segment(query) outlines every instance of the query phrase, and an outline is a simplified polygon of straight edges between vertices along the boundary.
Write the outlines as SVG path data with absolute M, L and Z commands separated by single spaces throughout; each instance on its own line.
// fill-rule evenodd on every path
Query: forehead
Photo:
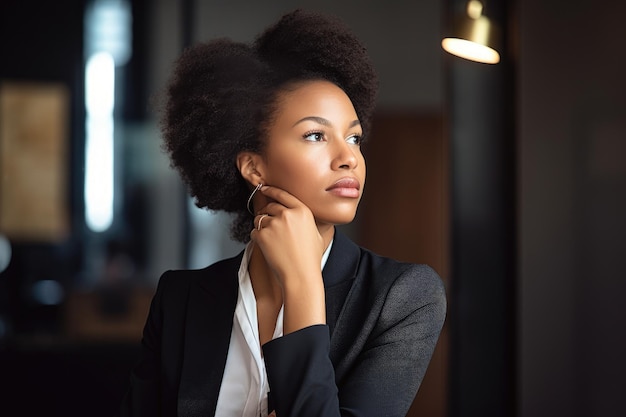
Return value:
M 322 80 L 312 80 L 310 81 L 304 81 L 289 85 L 278 93 L 277 100 L 277 117 L 282 118 L 317 116 L 339 118 L 349 118 L 354 121 L 357 118 L 355 109 L 346 93 L 338 86 L 328 81 Z

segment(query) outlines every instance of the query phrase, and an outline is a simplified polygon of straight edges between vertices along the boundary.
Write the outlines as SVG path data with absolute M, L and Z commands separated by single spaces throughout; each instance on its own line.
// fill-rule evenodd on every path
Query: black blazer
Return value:
M 326 296 L 327 325 L 311 326 L 266 343 L 263 350 L 270 387 L 270 409 L 275 408 L 278 417 L 299 416 L 405 416 L 425 373 L 445 318 L 446 303 L 444 287 L 438 275 L 428 266 L 402 263 L 375 254 L 356 245 L 337 230 L 333 245 L 323 272 Z M 122 405 L 122 416 L 214 416 L 226 361 L 238 291 L 238 272 L 243 252 L 238 256 L 218 262 L 202 270 L 168 271 L 160 279 L 144 330 L 141 359 L 131 373 L 129 389 Z

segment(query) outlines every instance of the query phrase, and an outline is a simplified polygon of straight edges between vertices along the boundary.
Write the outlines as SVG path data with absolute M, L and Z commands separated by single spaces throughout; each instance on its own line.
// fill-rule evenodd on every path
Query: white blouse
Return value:
M 266 417 L 270 411 L 267 402 L 269 387 L 264 361 L 262 356 L 258 326 L 257 307 L 248 269 L 248 265 L 252 252 L 253 244 L 249 243 L 246 247 L 238 273 L 239 283 L 238 297 L 235 310 L 228 354 L 221 386 L 218 398 L 216 412 L 216 417 Z M 283 305 L 279 312 L 272 340 L 283 335 Z M 322 270 L 326 263 L 332 244 L 332 240 L 322 257 L 321 266 Z

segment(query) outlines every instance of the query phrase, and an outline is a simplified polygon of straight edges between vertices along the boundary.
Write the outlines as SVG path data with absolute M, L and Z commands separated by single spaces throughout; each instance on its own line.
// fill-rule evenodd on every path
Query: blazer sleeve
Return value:
M 330 340 L 328 327 L 324 325 L 312 326 L 271 341 L 264 345 L 263 349 L 271 392 L 270 396 L 278 417 L 385 416 L 405 417 L 426 371 L 445 319 L 446 305 L 445 290 L 439 276 L 430 268 L 423 265 L 413 265 L 398 276 L 388 289 L 372 331 L 366 336 L 367 340 L 358 354 L 348 375 L 337 385 L 333 367 L 329 355 Z

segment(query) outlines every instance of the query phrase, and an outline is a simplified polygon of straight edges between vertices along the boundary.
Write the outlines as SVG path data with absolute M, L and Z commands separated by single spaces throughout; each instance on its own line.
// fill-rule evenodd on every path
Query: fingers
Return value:
M 303 203 L 293 195 L 286 191 L 276 187 L 270 186 L 263 186 L 260 190 L 267 198 L 268 202 L 256 212 L 254 223 L 256 229 L 259 230 L 258 225 L 259 216 L 264 214 L 276 217 L 280 216 L 285 209 L 289 210 L 304 207 Z
M 282 205 L 287 208 L 295 208 L 303 204 L 297 198 L 288 192 L 282 189 L 276 187 L 268 186 L 263 186 L 260 190 L 265 196 L 270 198 L 274 200 Z M 271 203 L 267 204 L 271 206 Z
M 303 230 L 310 230 L 309 226 L 313 226 L 316 232 L 315 222 L 312 214 L 308 207 L 296 197 L 287 191 L 273 186 L 264 186 L 258 191 L 264 195 L 269 202 L 258 210 L 253 223 L 254 227 L 251 231 L 250 235 L 252 240 L 258 243 L 262 234 L 268 242 L 278 237 L 283 238 L 290 235 L 300 235 Z M 269 228 L 273 232 L 260 234 L 263 230 Z

